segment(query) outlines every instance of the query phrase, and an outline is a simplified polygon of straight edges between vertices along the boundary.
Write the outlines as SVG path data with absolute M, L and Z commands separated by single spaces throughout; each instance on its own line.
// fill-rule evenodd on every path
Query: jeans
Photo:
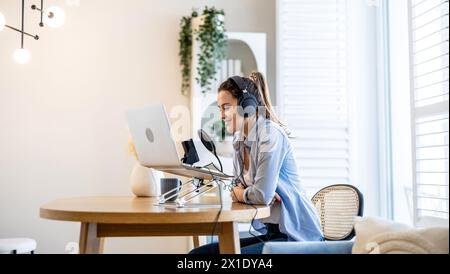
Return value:
M 266 224 L 267 230 L 267 234 L 253 237 L 240 239 L 241 254 L 262 254 L 262 252 L 265 242 L 274 242 L 287 241 L 287 235 L 280 232 L 277 224 Z M 218 243 L 211 243 L 195 248 L 188 253 L 190 254 L 219 254 L 219 247 Z

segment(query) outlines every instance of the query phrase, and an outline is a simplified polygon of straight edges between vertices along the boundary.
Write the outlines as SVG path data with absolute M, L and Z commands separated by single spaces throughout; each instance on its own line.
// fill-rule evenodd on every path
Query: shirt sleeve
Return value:
M 281 132 L 275 129 L 271 131 L 271 134 L 264 135 L 259 142 L 259 147 L 256 152 L 258 158 L 255 177 L 254 184 L 246 189 L 244 193 L 244 202 L 250 204 L 262 204 L 269 205 L 274 197 L 281 168 L 285 155 L 285 151 L 284 147 L 285 141 Z

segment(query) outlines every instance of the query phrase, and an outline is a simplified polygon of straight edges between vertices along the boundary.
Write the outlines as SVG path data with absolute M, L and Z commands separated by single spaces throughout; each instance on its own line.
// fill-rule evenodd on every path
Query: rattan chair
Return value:
M 363 206 L 364 208 L 363 196 L 357 188 L 351 185 L 338 184 L 325 187 L 316 193 L 311 200 L 318 211 L 320 217 L 321 225 L 325 240 L 333 241 L 348 240 L 354 237 L 354 217 L 363 215 Z

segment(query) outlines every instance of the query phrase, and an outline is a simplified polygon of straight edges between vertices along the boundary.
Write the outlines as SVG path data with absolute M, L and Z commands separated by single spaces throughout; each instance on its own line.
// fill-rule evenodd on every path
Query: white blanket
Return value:
M 449 227 L 414 228 L 407 225 L 373 217 L 367 217 L 361 218 L 359 217 L 355 219 L 355 229 L 356 235 L 352 253 L 357 254 L 391 254 L 395 253 L 414 254 L 449 254 Z
M 438 242 L 428 239 L 421 235 L 425 230 L 413 230 L 401 232 L 387 232 L 379 234 L 368 240 L 364 253 L 375 254 L 427 254 L 448 254 L 448 228 L 445 232 L 438 228 L 432 228 L 437 233 L 434 235 L 442 235 L 447 232 L 446 243 L 445 247 L 445 240 Z

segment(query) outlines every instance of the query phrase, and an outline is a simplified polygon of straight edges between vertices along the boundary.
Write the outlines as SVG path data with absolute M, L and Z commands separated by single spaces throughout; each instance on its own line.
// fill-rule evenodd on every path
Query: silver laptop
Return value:
M 146 107 L 128 110 L 126 114 L 129 129 L 133 139 L 140 164 L 146 167 L 152 168 L 166 172 L 187 177 L 193 177 L 201 179 L 213 179 L 211 178 L 229 179 L 234 178 L 210 167 L 195 167 L 191 165 L 183 164 L 176 148 L 176 145 L 172 137 L 170 126 L 165 108 L 163 104 L 156 104 Z

